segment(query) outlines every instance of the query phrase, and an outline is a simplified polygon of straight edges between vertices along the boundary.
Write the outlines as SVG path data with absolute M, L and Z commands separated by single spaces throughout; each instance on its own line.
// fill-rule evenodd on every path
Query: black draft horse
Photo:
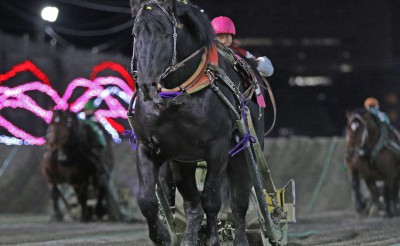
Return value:
M 248 207 L 252 182 L 243 151 L 232 157 L 228 153 L 238 142 L 234 139 L 237 135 L 234 112 L 216 93 L 221 92 L 232 105 L 237 105 L 237 99 L 231 89 L 218 78 L 213 78 L 212 74 L 208 72 L 209 78 L 218 89 L 214 91 L 209 86 L 189 95 L 185 93 L 192 88 L 181 86 L 186 81 L 191 81 L 203 63 L 203 59 L 215 44 L 215 35 L 208 18 L 200 9 L 186 0 L 178 1 L 147 1 L 131 0 L 132 12 L 136 22 L 133 29 L 134 41 L 134 51 L 132 66 L 137 76 L 136 81 L 138 93 L 134 110 L 133 128 L 137 138 L 137 167 L 139 178 L 139 187 L 138 202 L 142 213 L 147 219 L 150 239 L 157 244 L 166 245 L 171 244 L 171 238 L 166 228 L 158 216 L 158 205 L 155 188 L 160 168 L 166 162 L 170 163 L 176 185 L 183 197 L 187 223 L 186 230 L 180 245 L 196 245 L 199 229 L 205 212 L 207 220 L 206 237 L 206 245 L 220 245 L 217 233 L 217 216 L 221 207 L 221 186 L 223 174 L 229 177 L 232 202 L 231 207 L 236 228 L 234 245 L 249 245 L 245 232 L 245 217 Z M 218 65 L 242 92 L 245 88 L 243 79 L 224 55 L 218 54 Z M 263 115 L 254 99 L 247 102 L 261 146 L 263 146 L 264 120 Z M 200 160 L 205 160 L 207 164 L 207 173 L 203 192 L 200 194 L 196 186 L 195 176 L 196 164 Z M 179 87 L 179 96 L 172 98 L 164 98 L 160 92 Z M 258 82 L 262 80 L 257 71 Z M 202 69 L 201 74 L 207 73 L 206 69 Z M 256 71 L 252 64 L 252 72 Z
M 376 184 L 377 179 L 384 181 L 385 216 L 390 217 L 394 214 L 398 205 L 398 198 L 400 179 L 400 143 L 398 133 L 390 126 L 383 123 L 374 115 L 366 109 L 360 109 L 347 113 L 346 139 L 347 145 L 347 150 L 346 161 L 350 171 L 353 191 L 355 196 L 355 204 L 357 212 L 363 212 L 367 207 L 360 192 L 360 178 L 364 179 L 371 196 L 371 205 L 368 213 L 372 215 L 376 213 L 378 208 L 380 192 Z
M 68 111 L 54 110 L 52 118 L 48 127 L 47 138 L 48 138 L 41 165 L 43 174 L 50 187 L 54 213 L 53 219 L 59 221 L 63 220 L 63 215 L 58 205 L 58 201 L 60 197 L 60 192 L 56 185 L 61 184 L 70 184 L 76 193 L 81 209 L 81 221 L 86 222 L 92 220 L 92 215 L 87 206 L 88 192 L 89 185 L 91 184 L 97 194 L 97 202 L 95 212 L 98 219 L 101 219 L 104 215 L 108 213 L 108 208 L 104 206 L 107 200 L 107 182 L 110 177 L 109 174 L 113 167 L 113 155 L 110 143 L 111 141 L 109 136 L 106 137 L 107 143 L 106 147 L 100 147 L 96 139 L 96 136 L 89 124 L 85 123 L 77 117 L 77 114 Z

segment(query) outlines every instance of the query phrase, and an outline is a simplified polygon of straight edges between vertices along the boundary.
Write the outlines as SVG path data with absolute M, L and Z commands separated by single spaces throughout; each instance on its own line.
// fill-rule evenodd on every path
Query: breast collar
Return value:
M 210 80 L 206 73 L 207 68 L 210 63 L 214 65 L 214 66 L 218 66 L 218 54 L 217 49 L 214 43 L 211 48 L 205 48 L 202 57 L 201 61 L 195 72 L 191 77 L 181 84 L 181 85 L 171 89 L 164 88 L 162 85 L 158 84 L 158 88 L 159 92 L 179 92 L 191 94 L 197 92 L 211 84 Z

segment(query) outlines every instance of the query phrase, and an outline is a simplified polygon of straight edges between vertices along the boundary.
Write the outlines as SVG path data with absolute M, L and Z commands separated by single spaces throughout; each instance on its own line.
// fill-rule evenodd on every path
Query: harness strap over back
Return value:
M 171 89 L 165 88 L 158 84 L 158 90 L 161 92 L 186 92 L 187 94 L 191 94 L 196 92 L 212 84 L 207 75 L 206 70 L 210 64 L 218 66 L 218 55 L 217 50 L 214 44 L 210 49 L 206 48 L 203 53 L 201 61 L 198 67 L 193 75 L 179 86 Z
M 237 71 L 247 84 L 247 88 L 246 89 L 243 93 L 244 96 L 246 101 L 250 100 L 252 98 L 257 86 L 257 78 L 253 70 L 250 66 L 242 57 L 237 54 L 231 49 L 225 46 L 218 42 L 217 41 L 218 52 L 228 60 L 233 66 L 235 70 L 236 71 Z

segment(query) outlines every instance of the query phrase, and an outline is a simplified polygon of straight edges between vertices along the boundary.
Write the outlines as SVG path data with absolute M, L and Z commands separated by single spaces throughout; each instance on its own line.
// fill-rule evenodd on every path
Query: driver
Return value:
M 379 103 L 377 99 L 373 97 L 368 97 L 364 102 L 364 106 L 369 112 L 375 116 L 383 123 L 388 125 L 390 124 L 390 120 L 388 116 L 385 112 L 380 111 L 379 107 Z
M 267 77 L 273 74 L 274 70 L 273 66 L 271 62 L 266 56 L 256 57 L 248 51 L 237 47 L 237 45 L 233 42 L 233 38 L 236 33 L 235 26 L 233 22 L 229 17 L 224 16 L 220 16 L 215 18 L 211 22 L 212 26 L 216 35 L 216 39 L 224 45 L 241 54 L 247 58 L 256 61 L 257 65 L 257 69 L 263 77 Z

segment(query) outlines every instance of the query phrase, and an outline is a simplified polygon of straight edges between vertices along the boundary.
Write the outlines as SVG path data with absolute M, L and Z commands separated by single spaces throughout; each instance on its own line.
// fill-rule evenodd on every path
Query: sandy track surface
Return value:
M 127 245 L 148 246 L 153 245 L 148 238 L 146 225 L 142 223 L 120 223 L 98 222 L 86 224 L 74 222 L 56 223 L 48 223 L 48 216 L 42 215 L 4 214 L 0 216 L 0 245 L 96 245 Z M 388 245 L 395 246 L 400 246 L 400 217 L 390 219 L 380 218 L 360 218 L 353 213 L 340 211 L 341 212 L 330 212 L 318 214 L 306 215 L 298 218 L 298 223 L 289 225 L 289 246 L 302 245 L 369 245 L 383 246 Z

